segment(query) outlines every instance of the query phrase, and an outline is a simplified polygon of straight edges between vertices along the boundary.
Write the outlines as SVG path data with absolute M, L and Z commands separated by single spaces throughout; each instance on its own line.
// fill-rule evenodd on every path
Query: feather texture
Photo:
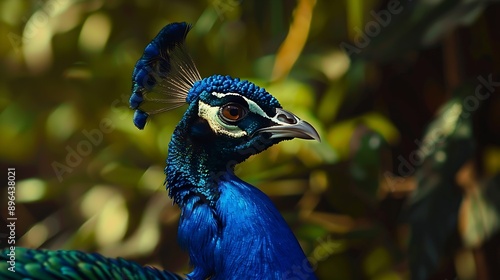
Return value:
M 185 38 L 191 27 L 188 23 L 174 23 L 165 26 L 145 49 L 143 54 L 136 64 L 132 77 L 132 94 L 129 101 L 131 108 L 136 110 L 134 116 L 134 123 L 138 128 L 143 129 L 149 115 L 167 111 L 181 106 L 185 104 L 188 92 L 196 81 L 201 80 L 200 75 L 186 49 L 185 44 Z
M 179 227 L 178 238 L 180 245 L 189 251 L 191 261 L 195 268 L 188 276 L 194 279 L 258 279 L 315 279 L 312 269 L 298 242 L 283 218 L 268 197 L 258 189 L 242 181 L 231 173 L 226 173 L 217 184 L 220 193 L 214 208 L 202 202 L 200 196 L 191 196 L 186 202 L 183 208 Z
M 15 272 L 9 271 L 9 257 L 6 255 L 11 251 L 5 250 L 1 251 L 0 260 L 0 279 L 44 279 L 48 280 L 83 279 L 138 279 L 136 280 L 149 279 L 178 280 L 183 278 L 167 271 L 162 271 L 152 267 L 143 267 L 136 263 L 119 258 L 115 259 L 103 257 L 102 255 L 95 253 L 90 254 L 79 251 L 68 251 L 60 250 L 56 251 L 44 250 L 36 250 L 21 248 L 16 248 L 15 253 Z

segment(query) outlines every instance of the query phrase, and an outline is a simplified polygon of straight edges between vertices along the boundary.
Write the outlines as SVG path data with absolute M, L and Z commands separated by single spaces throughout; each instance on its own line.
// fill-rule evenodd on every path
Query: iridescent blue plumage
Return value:
M 181 246 L 190 252 L 191 261 L 195 269 L 188 275 L 193 279 L 246 279 L 315 279 L 312 268 L 292 232 L 270 199 L 262 192 L 256 188 L 242 181 L 230 172 L 226 172 L 220 179 L 214 187 L 218 188 L 220 195 L 213 207 L 203 201 L 202 197 L 194 195 L 188 197 L 183 204 L 181 218 L 179 226 L 178 239 Z
M 129 101 L 131 109 L 135 109 L 134 119 L 134 123 L 138 128 L 143 129 L 150 114 L 154 114 L 172 109 L 180 106 L 185 103 L 185 97 L 184 93 L 191 87 L 194 82 L 201 79 L 195 67 L 185 48 L 184 43 L 186 36 L 192 26 L 186 23 L 173 23 L 164 27 L 145 49 L 143 54 L 136 64 L 132 76 L 132 94 Z M 151 105 L 160 104 L 160 106 L 152 107 L 143 107 L 145 102 Z
M 266 105 L 269 114 L 272 110 L 268 108 L 271 108 L 281 107 L 278 101 L 264 89 L 248 81 L 237 78 L 233 78 L 229 76 L 214 75 L 195 82 L 194 84 L 188 93 L 186 100 L 187 103 L 192 103 L 195 99 L 199 97 L 202 92 L 206 92 L 213 93 L 211 92 L 224 93 L 238 93 L 252 100 L 258 101 L 260 105 Z

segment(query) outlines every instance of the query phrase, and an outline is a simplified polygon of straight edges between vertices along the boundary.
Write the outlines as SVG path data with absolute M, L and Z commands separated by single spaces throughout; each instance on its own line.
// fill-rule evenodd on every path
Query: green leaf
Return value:
M 387 144 L 381 134 L 374 131 L 370 130 L 364 125 L 359 125 L 353 135 L 350 147 L 352 156 L 350 164 L 350 173 L 357 186 L 368 194 L 370 198 L 375 198 L 378 190 L 382 168 L 382 151 L 387 148 Z
M 500 228 L 500 175 L 497 175 L 496 177 L 485 182 L 482 182 L 481 185 L 467 192 L 461 205 L 459 227 L 462 239 L 466 247 L 478 248 L 490 237 L 497 233 Z
M 411 236 L 409 245 L 410 265 L 412 279 L 422 280 L 428 279 L 435 270 L 441 257 L 445 254 L 445 246 L 456 231 L 458 220 L 458 211 L 462 198 L 462 193 L 459 187 L 455 182 L 457 172 L 463 165 L 474 156 L 474 143 L 472 137 L 472 131 L 470 114 L 463 109 L 461 98 L 454 98 L 445 104 L 434 121 L 430 124 L 418 150 L 411 152 L 406 162 L 410 172 L 406 176 L 413 175 L 411 171 L 416 170 L 415 174 L 418 186 L 409 201 L 408 216 L 411 227 Z
M 492 1 L 485 1 L 477 0 L 469 1 L 440 0 L 436 1 L 397 1 L 400 5 L 401 11 L 397 13 L 390 13 L 387 7 L 377 12 L 379 16 L 373 16 L 373 21 L 377 24 L 379 31 L 375 33 L 371 36 L 366 30 L 362 30 L 370 44 L 365 48 L 361 48 L 360 57 L 380 60 L 385 61 L 393 60 L 405 54 L 409 51 L 414 50 L 431 45 L 440 40 L 442 36 L 452 29 L 462 25 L 468 25 L 472 23 Z M 367 29 L 368 24 L 364 26 Z

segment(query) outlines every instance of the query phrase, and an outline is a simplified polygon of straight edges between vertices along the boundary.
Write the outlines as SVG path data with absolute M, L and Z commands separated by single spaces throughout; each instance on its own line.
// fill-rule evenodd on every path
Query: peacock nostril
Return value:
M 286 113 L 282 112 L 277 117 L 278 120 L 282 122 L 284 122 L 290 124 L 296 124 L 297 122 L 296 118 L 295 118 L 291 115 L 287 115 Z

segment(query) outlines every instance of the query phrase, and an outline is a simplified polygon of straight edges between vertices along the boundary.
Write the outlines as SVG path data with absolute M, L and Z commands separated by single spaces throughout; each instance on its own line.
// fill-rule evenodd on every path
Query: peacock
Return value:
M 132 77 L 133 83 L 129 106 L 134 110 L 133 123 L 142 130 L 152 115 L 167 111 L 187 104 L 187 109 L 174 131 L 169 145 L 165 171 L 166 175 L 165 185 L 169 195 L 181 210 L 178 232 L 178 244 L 188 252 L 193 270 L 184 277 L 150 267 L 143 267 L 131 261 L 107 258 L 95 253 L 90 254 L 77 251 L 54 251 L 17 248 L 15 252 L 15 272 L 9 271 L 9 249 L 5 249 L 1 254 L 0 279 L 240 279 L 316 279 L 311 266 L 293 233 L 268 196 L 255 187 L 239 179 L 234 173 L 235 166 L 248 158 L 284 140 L 295 138 L 320 140 L 318 133 L 310 124 L 282 108 L 278 100 L 264 89 L 251 82 L 218 74 L 202 79 L 186 49 L 185 39 L 192 26 L 184 22 L 167 24 L 145 49 L 143 54 L 136 64 Z

